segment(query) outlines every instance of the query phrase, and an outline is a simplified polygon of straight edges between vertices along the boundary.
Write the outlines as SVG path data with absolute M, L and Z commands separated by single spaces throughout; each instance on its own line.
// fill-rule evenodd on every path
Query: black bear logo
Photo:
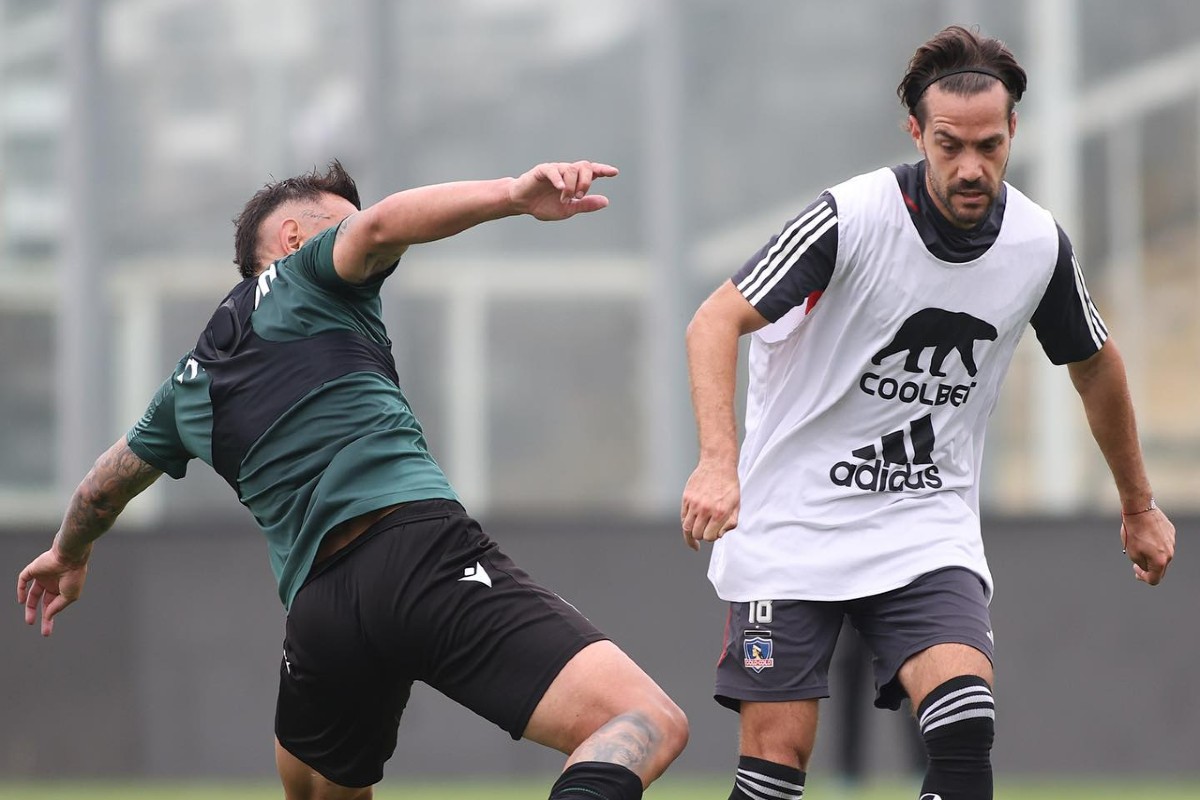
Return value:
M 904 321 L 891 342 L 873 356 L 872 363 L 878 365 L 885 359 L 903 351 L 908 352 L 903 369 L 909 372 L 920 373 L 919 358 L 926 348 L 934 349 L 929 365 L 929 373 L 934 376 L 945 377 L 941 369 L 944 361 L 952 349 L 957 351 L 970 376 L 974 377 L 978 370 L 973 354 L 974 342 L 978 340 L 996 340 L 997 330 L 992 324 L 963 312 L 953 312 L 938 308 L 926 308 L 915 313 Z

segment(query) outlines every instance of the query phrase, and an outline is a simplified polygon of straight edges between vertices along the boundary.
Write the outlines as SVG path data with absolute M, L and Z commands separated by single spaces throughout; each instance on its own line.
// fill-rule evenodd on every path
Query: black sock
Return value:
M 977 676 L 961 676 L 943 683 L 932 691 L 918 709 L 918 720 L 929 758 L 929 763 L 922 789 L 923 796 L 930 795 L 946 800 L 993 800 L 993 778 L 990 755 L 994 737 L 995 712 L 993 696 L 987 683 Z
M 586 761 L 573 764 L 563 771 L 551 789 L 550 800 L 641 800 L 643 793 L 642 781 L 636 774 L 624 766 L 607 762 Z
M 739 760 L 734 787 L 728 800 L 801 800 L 804 792 L 805 773 L 797 768 L 749 756 L 741 755 Z

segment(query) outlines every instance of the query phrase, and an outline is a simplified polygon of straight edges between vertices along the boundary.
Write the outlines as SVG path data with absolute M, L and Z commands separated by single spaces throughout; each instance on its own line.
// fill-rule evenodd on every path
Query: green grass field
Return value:
M 61 782 L 21 783 L 0 781 L 0 800 L 210 800 L 277 800 L 283 795 L 278 787 L 271 783 Z M 997 787 L 996 800 L 1127 800 L 1131 798 L 1152 798 L 1156 800 L 1197 800 L 1200 796 L 1200 781 L 1150 783 L 1131 779 L 1091 780 L 1007 781 Z M 376 800 L 538 800 L 545 797 L 551 781 L 514 781 L 506 779 L 497 784 L 476 780 L 404 784 L 389 780 L 375 792 Z M 880 784 L 852 790 L 833 783 L 814 782 L 806 792 L 806 800 L 915 800 L 918 788 L 911 784 Z M 722 800 L 729 794 L 725 777 L 704 780 L 667 777 L 646 792 L 649 800 Z

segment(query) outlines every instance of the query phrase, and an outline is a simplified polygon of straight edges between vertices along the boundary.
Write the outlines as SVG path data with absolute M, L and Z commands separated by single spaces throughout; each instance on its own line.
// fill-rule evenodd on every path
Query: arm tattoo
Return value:
M 663 739 L 662 732 L 641 712 L 629 712 L 616 717 L 600 728 L 579 748 L 587 753 L 585 760 L 601 761 L 618 764 L 637 772 L 652 758 Z
M 56 540 L 59 551 L 67 558 L 82 560 L 86 558 L 92 542 L 110 528 L 129 500 L 150 486 L 162 473 L 132 452 L 122 438 L 98 459 L 72 496 Z

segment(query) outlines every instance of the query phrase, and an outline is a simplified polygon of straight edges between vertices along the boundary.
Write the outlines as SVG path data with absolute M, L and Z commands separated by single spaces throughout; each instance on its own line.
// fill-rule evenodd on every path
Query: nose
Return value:
M 960 160 L 958 174 L 959 180 L 968 183 L 977 181 L 984 176 L 983 159 L 977 154 L 972 153 Z

